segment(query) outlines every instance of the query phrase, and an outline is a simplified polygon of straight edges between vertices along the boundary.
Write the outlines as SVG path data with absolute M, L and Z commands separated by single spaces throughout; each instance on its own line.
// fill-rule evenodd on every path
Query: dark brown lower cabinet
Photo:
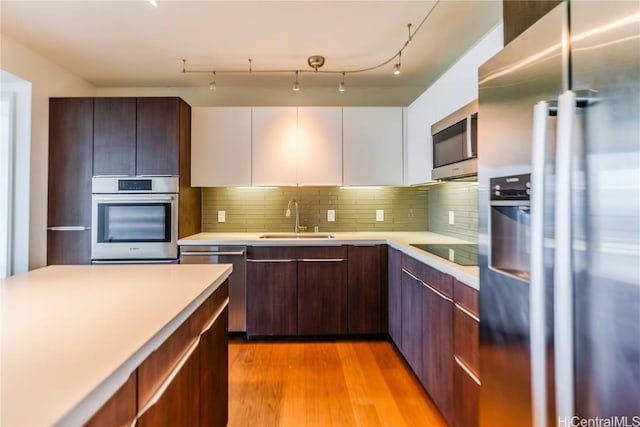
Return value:
M 298 287 L 297 313 L 298 321 L 298 335 L 330 335 L 347 333 L 347 262 L 344 258 L 340 260 L 302 259 L 297 261 Z
M 387 310 L 383 309 L 388 306 L 386 289 L 387 281 L 386 245 L 377 245 L 373 246 L 348 246 L 348 333 L 353 334 L 380 334 L 387 331 Z
M 408 363 L 418 378 L 422 378 L 423 372 L 423 361 L 422 302 L 423 286 L 420 280 L 406 270 L 402 270 L 401 282 L 402 286 L 402 339 L 400 349 Z
M 222 427 L 228 424 L 228 282 L 225 282 L 166 340 L 142 362 L 124 385 L 96 413 L 84 426 L 127 426 L 136 425 L 142 427 L 171 426 L 195 426 Z
M 297 264 L 295 260 L 289 259 L 275 259 L 271 260 L 248 260 L 247 265 L 247 336 L 297 335 L 297 305 L 298 301 L 297 286 Z
M 451 424 L 453 417 L 453 396 L 454 392 L 453 375 L 454 360 L 453 355 L 453 304 L 450 298 L 436 289 L 429 283 L 423 283 L 422 306 L 422 329 L 423 341 L 422 346 L 423 368 L 422 373 L 423 383 L 445 419 Z
M 453 404 L 453 420 L 452 425 L 455 427 L 473 427 L 478 426 L 478 403 L 480 389 L 480 385 L 467 372 L 460 364 L 456 362 L 453 367 L 455 398 Z
M 47 265 L 91 264 L 91 230 L 67 230 L 63 231 L 51 230 L 47 230 Z
M 399 250 L 389 247 L 388 252 L 388 330 L 391 338 L 398 348 L 402 348 L 402 269 L 401 265 L 402 261 L 402 254 Z
M 137 375 L 134 371 L 122 387 L 117 391 L 85 425 L 85 427 L 99 427 L 103 426 L 124 427 L 130 427 L 136 418 L 137 412 Z
M 139 416 L 137 425 L 140 427 L 151 427 L 163 425 L 180 426 L 195 426 L 199 425 L 199 358 L 197 354 L 199 349 L 197 347 L 194 353 L 187 357 L 175 376 L 155 403 L 151 406 Z
M 211 328 L 201 335 L 201 348 L 199 353 L 200 363 L 200 426 L 214 426 L 219 427 L 228 425 L 228 351 L 220 351 L 221 348 L 227 348 L 228 340 L 228 308 L 225 308 Z
M 478 404 L 480 387 L 479 372 L 479 340 L 478 291 L 454 279 L 453 285 L 455 306 L 453 312 L 454 360 L 454 391 L 455 392 L 453 427 L 474 427 L 478 425 Z

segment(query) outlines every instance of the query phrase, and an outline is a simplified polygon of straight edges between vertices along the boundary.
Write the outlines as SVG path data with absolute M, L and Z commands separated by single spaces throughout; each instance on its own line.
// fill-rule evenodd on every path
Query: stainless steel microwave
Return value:
M 433 163 L 432 178 L 441 180 L 468 176 L 477 175 L 477 115 L 478 107 L 477 100 L 468 104 L 434 124 L 431 128 L 433 147 Z

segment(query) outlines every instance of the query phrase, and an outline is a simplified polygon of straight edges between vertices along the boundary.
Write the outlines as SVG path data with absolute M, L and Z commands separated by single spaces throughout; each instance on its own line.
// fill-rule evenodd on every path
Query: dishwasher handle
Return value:
M 244 256 L 245 251 L 241 250 L 242 251 L 181 251 L 179 256 Z

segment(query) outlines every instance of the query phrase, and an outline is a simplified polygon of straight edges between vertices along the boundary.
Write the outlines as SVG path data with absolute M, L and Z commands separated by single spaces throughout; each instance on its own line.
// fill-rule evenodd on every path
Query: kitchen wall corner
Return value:
M 477 243 L 478 237 L 478 186 L 477 182 L 446 182 L 441 184 L 429 187 L 428 198 L 428 230 L 437 233 Z M 449 225 L 449 211 L 454 211 L 454 225 Z

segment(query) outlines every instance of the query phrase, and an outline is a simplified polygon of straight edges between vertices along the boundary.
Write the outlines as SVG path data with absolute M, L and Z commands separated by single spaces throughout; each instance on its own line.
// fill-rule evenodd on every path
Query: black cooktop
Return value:
M 459 265 L 466 266 L 478 266 L 478 245 L 474 244 L 412 244 L 410 245 L 437 256 L 453 262 Z

